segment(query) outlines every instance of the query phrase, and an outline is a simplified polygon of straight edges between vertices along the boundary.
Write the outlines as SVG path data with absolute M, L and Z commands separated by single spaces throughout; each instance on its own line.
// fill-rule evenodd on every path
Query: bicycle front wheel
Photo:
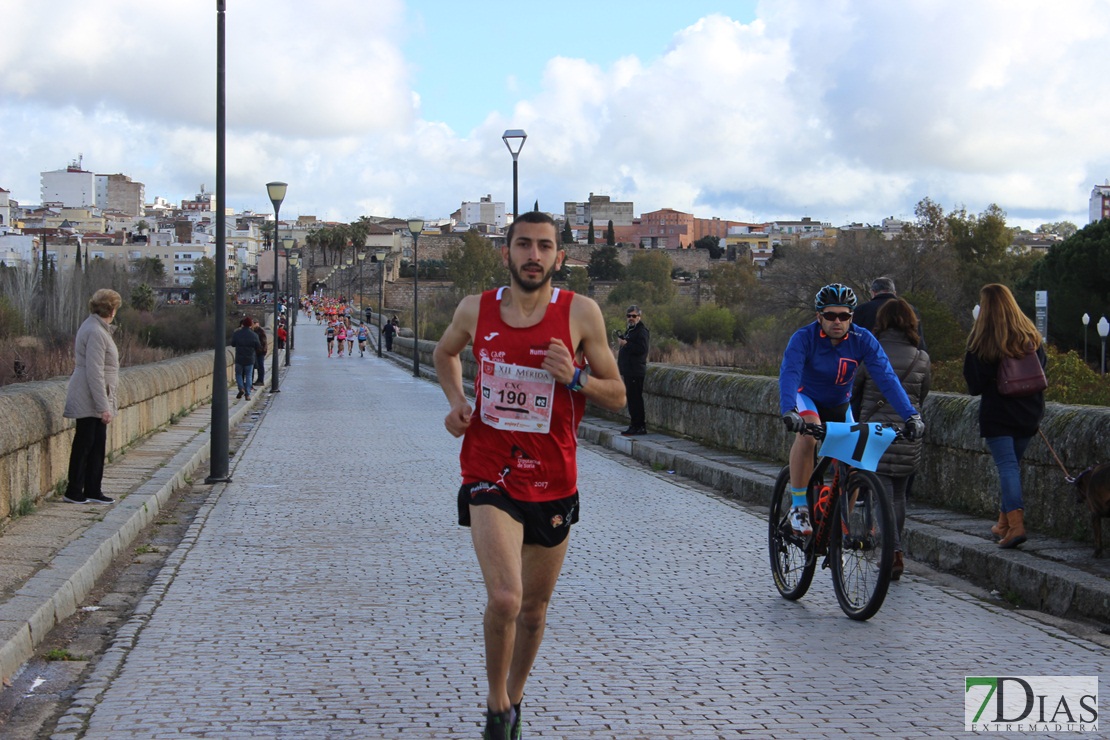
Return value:
M 832 520 L 833 528 L 830 536 L 829 549 L 834 588 L 839 604 L 846 615 L 855 620 L 867 620 L 879 611 L 888 590 L 893 562 L 895 525 L 892 503 L 886 496 L 880 478 L 870 471 L 854 470 L 850 475 L 846 486 L 838 500 Z
M 788 465 L 780 473 L 775 484 L 770 505 L 769 526 L 769 554 L 774 583 L 780 594 L 786 599 L 797 600 L 806 593 L 811 584 L 815 569 L 815 559 L 812 555 L 813 538 L 799 536 L 792 530 L 788 518 L 792 503 L 789 487 L 790 473 Z

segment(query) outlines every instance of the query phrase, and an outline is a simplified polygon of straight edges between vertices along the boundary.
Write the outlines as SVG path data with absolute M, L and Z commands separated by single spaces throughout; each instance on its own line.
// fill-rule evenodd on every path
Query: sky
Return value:
M 290 184 L 280 215 L 351 221 L 362 215 L 441 218 L 487 194 L 512 208 L 512 159 L 500 136 L 507 129 L 524 129 L 529 135 L 519 158 L 519 207 L 562 213 L 564 201 L 584 201 L 592 193 L 634 203 L 636 215 L 667 207 L 701 216 L 752 222 L 810 217 L 837 225 L 912 218 L 921 198 L 977 214 L 996 203 L 1021 227 L 1067 219 L 1083 227 L 1091 188 L 1110 179 L 1110 101 L 1103 72 L 1110 29 L 1110 2 L 1094 0 L 1047 3 L 1030 0 L 685 0 L 681 2 L 448 0 L 226 0 L 227 207 L 271 214 L 265 183 L 278 179 Z M 158 195 L 173 202 L 215 189 L 216 1 L 59 0 L 37 3 L 0 0 L 6 35 L 0 47 L 0 185 L 24 206 L 41 201 L 40 174 L 82 158 L 84 169 L 102 174 L 123 173 L 145 184 L 148 202 Z

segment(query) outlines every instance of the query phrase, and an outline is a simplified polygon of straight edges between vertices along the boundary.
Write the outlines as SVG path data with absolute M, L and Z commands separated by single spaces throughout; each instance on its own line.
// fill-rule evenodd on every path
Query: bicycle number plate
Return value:
M 826 422 L 826 435 L 820 450 L 821 455 L 831 457 L 856 467 L 874 472 L 882 456 L 895 438 L 895 431 L 878 423 L 858 423 Z

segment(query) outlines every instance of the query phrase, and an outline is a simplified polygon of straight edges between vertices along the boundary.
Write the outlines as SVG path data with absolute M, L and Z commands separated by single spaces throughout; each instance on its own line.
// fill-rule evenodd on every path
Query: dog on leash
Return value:
M 1095 550 L 1094 556 L 1098 558 L 1102 557 L 1103 551 L 1102 541 L 1101 518 L 1110 516 L 1110 463 L 1103 463 L 1084 470 L 1072 481 L 1075 485 L 1077 492 L 1076 497 L 1077 503 L 1086 505 L 1090 513 L 1092 531 L 1094 536 Z

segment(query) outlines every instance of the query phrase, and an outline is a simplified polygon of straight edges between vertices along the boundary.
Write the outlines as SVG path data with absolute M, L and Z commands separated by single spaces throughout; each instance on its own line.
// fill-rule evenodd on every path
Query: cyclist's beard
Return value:
M 538 278 L 522 275 L 519 267 L 514 264 L 510 256 L 508 267 L 514 281 L 520 288 L 526 292 L 534 292 L 540 289 L 551 280 L 556 269 L 554 265 Z M 528 262 L 524 265 L 528 265 L 537 264 Z

